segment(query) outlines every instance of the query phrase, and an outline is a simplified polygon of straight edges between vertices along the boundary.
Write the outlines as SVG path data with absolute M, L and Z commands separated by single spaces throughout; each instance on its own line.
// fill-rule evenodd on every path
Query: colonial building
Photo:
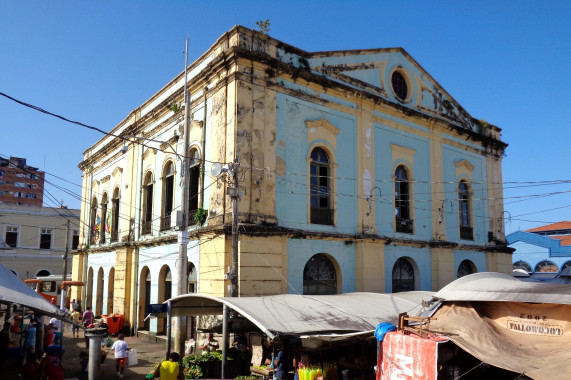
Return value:
M 512 260 L 504 236 L 501 161 L 506 144 L 500 140 L 500 128 L 472 117 L 403 48 L 316 52 L 307 52 L 238 25 L 223 35 L 208 51 L 188 67 L 189 127 L 185 133 L 184 72 L 180 74 L 83 153 L 83 188 L 81 248 L 74 256 L 73 279 L 86 281 L 86 295 L 76 294 L 98 313 L 122 313 L 133 328 L 159 333 L 165 331 L 161 320 L 144 321 L 146 304 L 159 303 L 175 294 L 180 279 L 189 292 L 226 296 L 232 279 L 232 200 L 237 198 L 237 244 L 239 296 L 249 296 L 285 293 L 320 294 L 360 291 L 391 292 L 406 290 L 437 290 L 463 274 L 479 271 L 512 272 Z M 185 191 L 189 193 L 187 266 L 179 259 L 178 216 Z M 189 175 L 189 187 L 184 189 L 183 174 Z M 182 167 L 185 157 L 190 157 L 189 167 Z M 189 137 L 189 150 L 185 151 L 185 137 Z M 184 275 L 177 275 L 182 262 Z
M 67 239 L 69 252 L 77 248 L 79 241 L 79 216 L 80 210 L 75 209 L 28 206 L 4 204 L 0 204 L 0 230 L 2 234 L 0 241 L 0 262 L 8 268 L 21 279 L 33 278 L 37 276 L 62 275 L 64 266 L 63 257 L 66 245 L 67 221 L 70 221 L 69 235 Z M 71 253 L 68 257 L 68 273 L 71 272 Z
M 39 170 L 26 164 L 26 158 L 11 157 L 8 159 L 0 157 L 0 203 L 39 206 L 41 207 L 43 202 L 44 176 L 44 172 Z
M 510 234 L 506 237 L 510 247 L 515 250 L 513 254 L 513 268 L 522 270 L 526 272 L 531 276 L 535 278 L 553 278 L 562 272 L 571 267 L 571 221 L 563 221 L 523 231 L 518 231 Z

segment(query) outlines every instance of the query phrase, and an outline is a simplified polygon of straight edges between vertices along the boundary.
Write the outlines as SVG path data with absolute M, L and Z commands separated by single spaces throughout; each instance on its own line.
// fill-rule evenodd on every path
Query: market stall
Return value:
M 406 312 L 413 314 L 421 313 L 425 309 L 422 302 L 432 299 L 433 292 L 405 292 L 392 294 L 370 293 L 359 292 L 324 296 L 284 294 L 271 296 L 251 297 L 218 297 L 195 294 L 189 294 L 176 297 L 164 302 L 169 305 L 170 316 L 223 315 L 225 310 L 231 310 L 236 315 L 248 320 L 257 328 L 248 336 L 251 350 L 257 349 L 252 342 L 259 338 L 261 355 L 254 355 L 250 372 L 268 378 L 272 372 L 265 364 L 280 353 L 278 347 L 284 347 L 288 356 L 296 359 L 300 380 L 312 380 L 328 372 L 326 379 L 336 379 L 338 373 L 342 374 L 348 371 L 362 378 L 369 378 L 376 361 L 376 343 L 373 338 L 373 333 L 380 322 L 397 323 L 399 313 Z M 158 317 L 170 317 L 166 312 L 154 314 Z M 223 349 L 229 346 L 227 339 L 222 345 Z M 222 361 L 227 357 L 223 352 Z M 170 350 L 170 340 L 167 344 Z

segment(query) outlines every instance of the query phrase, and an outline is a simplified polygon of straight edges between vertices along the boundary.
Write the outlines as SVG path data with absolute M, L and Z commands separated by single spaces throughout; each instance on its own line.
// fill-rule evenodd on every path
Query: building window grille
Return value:
M 396 262 L 393 267 L 392 274 L 392 292 L 395 293 L 405 291 L 415 291 L 415 276 L 414 269 L 411 263 L 406 258 L 400 257 Z
M 174 195 L 174 165 L 170 161 L 165 168 L 163 186 L 163 210 L 160 225 L 160 231 L 171 229 L 171 214 L 173 209 Z
M 317 254 L 310 258 L 304 269 L 303 276 L 303 295 L 316 295 L 337 294 L 337 278 L 335 268 L 333 264 L 329 258 L 323 254 Z
M 334 212 L 332 208 L 331 195 L 330 191 L 331 187 L 330 170 L 330 165 L 327 153 L 322 148 L 315 148 L 311 153 L 310 176 L 310 222 L 314 224 L 333 225 L 334 217 Z
M 153 210 L 153 178 L 151 173 L 148 173 L 145 180 L 144 184 L 143 195 L 143 213 L 141 227 L 141 234 L 150 234 L 152 230 Z
M 458 200 L 459 216 L 460 234 L 460 238 L 466 240 L 473 240 L 473 228 L 471 222 L 470 199 L 470 194 L 469 187 L 466 181 L 461 180 L 458 185 Z
M 410 184 L 407 171 L 404 166 L 398 166 L 395 172 L 395 228 L 396 232 L 408 233 L 411 234 L 414 230 L 413 221 L 411 218 Z
M 401 101 L 405 101 L 408 95 L 408 88 L 406 80 L 402 73 L 398 71 L 392 72 L 391 82 L 393 91 L 397 99 Z
M 194 217 L 199 206 L 199 199 L 200 195 L 199 191 L 200 185 L 200 172 L 201 162 L 199 153 L 197 149 L 192 149 L 190 153 L 189 183 L 189 190 L 188 225 L 192 225 L 196 224 Z
M 111 228 L 111 242 L 118 242 L 119 220 L 119 212 L 120 200 L 119 189 L 115 189 L 114 192 L 112 202 Z

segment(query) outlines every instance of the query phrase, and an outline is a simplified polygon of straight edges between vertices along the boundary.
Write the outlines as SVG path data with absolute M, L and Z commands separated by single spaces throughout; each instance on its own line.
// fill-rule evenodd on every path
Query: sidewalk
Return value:
M 126 337 L 125 340 L 130 348 L 137 350 L 138 360 L 138 365 L 130 367 L 126 367 L 124 373 L 124 378 L 129 379 L 144 379 L 147 374 L 153 371 L 155 365 L 165 356 L 166 350 L 166 344 L 150 342 L 146 336 L 141 335 L 140 337 Z M 66 379 L 88 380 L 88 373 L 81 370 L 80 356 L 79 355 L 80 351 L 86 350 L 82 331 L 79 338 L 73 338 L 70 330 L 66 329 L 63 340 L 63 344 L 66 350 L 62 360 Z M 102 380 L 116 378 L 115 361 L 112 351 L 107 347 L 107 358 L 100 366 L 98 378 Z M 6 362 L 3 373 L 0 378 L 14 380 L 19 379 L 18 375 L 20 368 L 14 367 L 14 362 Z M 118 338 L 112 337 L 113 341 Z

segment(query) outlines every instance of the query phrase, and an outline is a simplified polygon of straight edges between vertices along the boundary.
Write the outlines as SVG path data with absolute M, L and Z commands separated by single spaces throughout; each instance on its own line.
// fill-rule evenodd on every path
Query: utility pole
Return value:
M 239 291 L 238 264 L 238 221 L 238 201 L 239 197 L 238 186 L 238 175 L 239 163 L 236 157 L 232 165 L 233 187 L 228 189 L 228 194 L 230 195 L 232 202 L 232 250 L 231 275 L 232 297 L 238 297 Z
M 185 107 L 184 114 L 184 147 L 181 174 L 183 177 L 183 186 L 181 200 L 182 221 L 178 238 L 179 244 L 177 294 L 179 296 L 187 293 L 188 272 L 188 268 L 187 246 L 189 237 L 187 229 L 188 225 L 189 170 L 188 156 L 189 150 L 190 110 L 190 103 L 187 91 L 188 44 L 188 36 L 186 40 L 185 61 L 184 103 Z M 186 318 L 182 316 L 175 318 L 175 351 L 182 355 L 184 353 L 186 333 Z
M 67 219 L 66 226 L 66 230 L 65 249 L 63 259 L 63 267 L 62 282 L 66 281 L 67 267 L 67 262 L 69 250 L 69 245 L 70 225 L 70 221 L 71 220 Z M 61 290 L 60 307 L 61 310 L 64 310 L 65 302 L 65 297 L 66 295 L 65 288 L 59 290 Z

